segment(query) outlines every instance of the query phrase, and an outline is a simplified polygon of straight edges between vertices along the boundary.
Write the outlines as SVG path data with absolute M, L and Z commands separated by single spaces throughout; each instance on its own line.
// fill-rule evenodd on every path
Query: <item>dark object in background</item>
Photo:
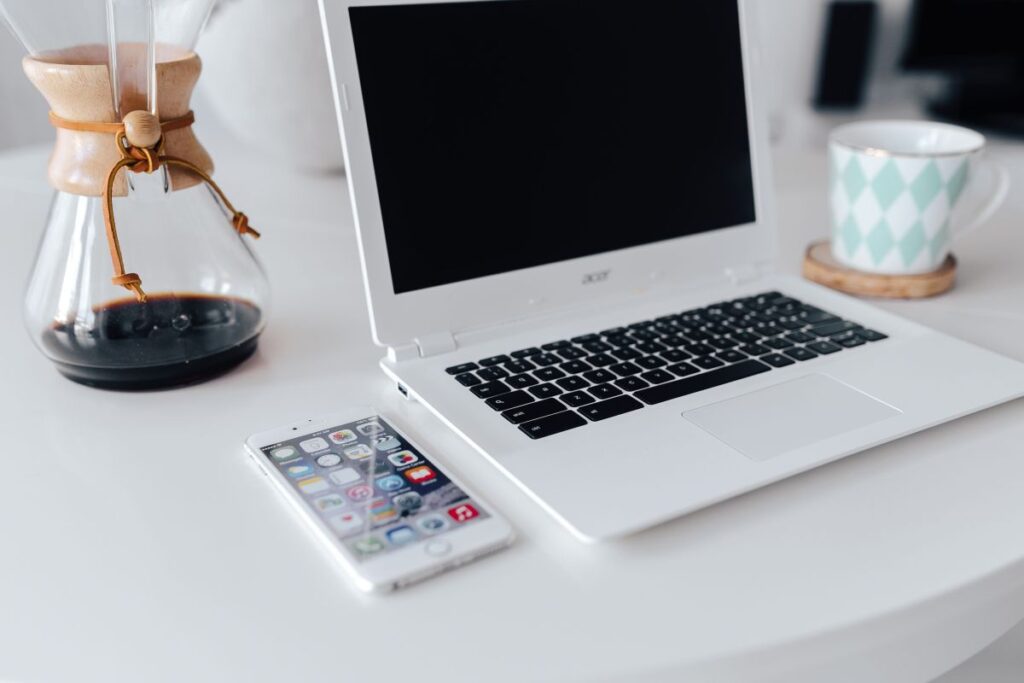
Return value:
M 820 109 L 852 109 L 860 107 L 863 102 L 873 46 L 877 5 L 874 0 L 854 1 L 835 0 L 828 5 L 814 106 Z
M 950 75 L 950 83 L 944 96 L 928 106 L 937 116 L 974 126 L 1024 135 L 1024 0 L 915 0 L 910 16 L 907 41 L 902 63 L 907 70 L 929 70 Z

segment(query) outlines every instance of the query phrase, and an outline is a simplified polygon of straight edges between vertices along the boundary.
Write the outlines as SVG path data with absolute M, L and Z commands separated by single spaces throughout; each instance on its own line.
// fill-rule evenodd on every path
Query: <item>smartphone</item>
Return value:
M 405 586 L 510 545 L 514 537 L 510 524 L 436 465 L 395 423 L 370 408 L 354 408 L 326 418 L 307 420 L 249 436 L 245 449 L 271 483 L 337 559 L 358 588 L 367 591 L 386 591 Z

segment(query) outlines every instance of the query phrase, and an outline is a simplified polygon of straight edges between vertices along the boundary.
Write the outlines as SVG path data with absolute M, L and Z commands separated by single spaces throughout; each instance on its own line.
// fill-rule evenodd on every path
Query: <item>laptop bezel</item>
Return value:
M 755 40 L 756 0 L 738 0 L 756 222 L 696 234 L 399 294 L 394 291 L 348 9 L 353 7 L 493 1 L 489 0 L 320 0 L 321 14 L 363 273 L 374 341 L 384 347 L 404 347 L 419 340 L 489 327 L 610 299 L 640 294 L 656 287 L 694 287 L 721 281 L 728 270 L 774 260 L 776 247 L 767 122 L 761 89 Z M 430 160 L 424 160 L 425 173 Z

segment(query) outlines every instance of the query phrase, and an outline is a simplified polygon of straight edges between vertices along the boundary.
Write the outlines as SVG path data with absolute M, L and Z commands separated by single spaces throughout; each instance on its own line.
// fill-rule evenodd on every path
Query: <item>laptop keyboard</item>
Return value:
M 886 339 L 886 335 L 774 291 L 545 344 L 446 368 L 447 373 L 529 437 L 537 439 L 783 367 Z

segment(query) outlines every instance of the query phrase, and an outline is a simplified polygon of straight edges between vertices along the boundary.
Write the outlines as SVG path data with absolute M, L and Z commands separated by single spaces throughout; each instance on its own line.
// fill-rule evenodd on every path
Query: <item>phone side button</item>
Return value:
M 446 555 L 453 549 L 448 541 L 438 539 L 430 541 L 424 545 L 424 551 L 429 555 L 439 557 Z

